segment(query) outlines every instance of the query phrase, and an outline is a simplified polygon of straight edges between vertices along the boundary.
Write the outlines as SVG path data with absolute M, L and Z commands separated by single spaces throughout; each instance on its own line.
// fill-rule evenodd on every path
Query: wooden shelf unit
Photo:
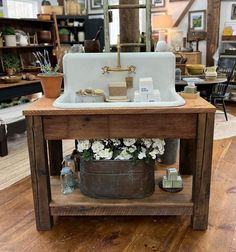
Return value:
M 63 195 L 60 190 L 60 181 L 59 177 L 51 177 L 51 187 L 52 199 L 50 203 L 50 210 L 52 215 L 94 215 L 92 214 L 101 215 L 143 215 L 143 213 L 150 215 L 192 215 L 193 211 L 192 192 L 192 176 L 183 176 L 184 189 L 181 192 L 175 193 L 166 192 L 159 188 L 158 181 L 164 174 L 163 170 L 156 172 L 156 185 L 154 194 L 152 196 L 141 199 L 129 200 L 125 199 L 121 200 L 103 199 L 96 199 L 90 198 L 82 194 L 78 188 L 71 194 Z
M 37 45 L 33 45 L 21 46 L 6 46 L 0 47 L 0 50 L 9 49 L 23 49 L 38 48 L 50 48 L 55 46 L 51 44 L 48 45 L 38 44 Z
M 42 53 L 45 49 L 48 51 L 53 65 L 56 63 L 56 59 L 53 55 L 53 51 L 55 38 L 55 32 L 54 25 L 53 21 L 47 21 L 35 19 L 28 19 L 4 18 L 0 18 L 0 30 L 5 27 L 12 27 L 16 30 L 19 30 L 31 35 L 35 34 L 40 31 L 43 30 L 47 30 L 51 32 L 52 39 L 50 44 L 32 44 L 25 46 L 4 46 L 0 47 L 0 58 L 2 59 L 3 54 L 16 54 L 21 62 L 23 70 L 26 66 L 30 66 L 33 61 L 35 61 L 32 53 L 36 51 L 41 51 Z M 3 75 L 5 71 L 1 71 L 1 75 Z

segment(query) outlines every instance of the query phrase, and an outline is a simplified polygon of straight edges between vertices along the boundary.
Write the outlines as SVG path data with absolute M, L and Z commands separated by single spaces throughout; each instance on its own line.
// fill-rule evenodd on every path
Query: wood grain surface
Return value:
M 9 88 L 17 86 L 27 85 L 32 84 L 38 83 L 41 81 L 38 79 L 30 81 L 26 80 L 22 80 L 16 83 L 12 83 L 8 84 L 6 83 L 0 82 L 0 89 L 7 88 Z
M 166 114 L 150 115 L 146 114 L 144 115 L 89 115 L 85 116 L 81 115 L 53 116 L 44 116 L 44 131 L 45 139 L 74 139 L 78 138 L 83 139 L 118 138 L 128 137 L 126 138 L 153 138 L 157 137 L 162 138 L 193 138 L 196 136 L 197 114 Z
M 156 186 L 154 194 L 152 196 L 141 199 L 129 200 L 96 199 L 90 198 L 82 194 L 78 188 L 73 194 L 71 194 L 66 196 L 61 194 L 60 189 L 60 182 L 58 178 L 51 178 L 52 201 L 50 204 L 51 213 L 54 215 L 125 215 L 141 215 L 145 214 L 156 215 L 191 215 L 193 206 L 192 199 L 192 194 L 191 190 L 192 186 L 192 176 L 184 176 L 184 190 L 175 194 L 166 192 L 160 189 L 158 185 L 158 180 L 166 173 L 160 172 L 156 174 Z
M 35 222 L 30 179 L 28 178 L 0 192 L 0 237 L 1 251 L 10 251 L 14 252 L 23 251 L 29 252 L 46 251 L 51 251 L 56 252 L 67 251 L 76 252 L 101 251 L 118 252 L 122 251 L 131 252 L 141 251 L 142 252 L 154 251 L 169 252 L 213 252 L 234 252 L 236 248 L 236 203 L 235 198 L 236 190 L 235 186 L 236 182 L 236 174 L 235 170 L 236 160 L 235 149 L 236 151 L 236 137 L 215 141 L 213 151 L 213 165 L 211 191 L 209 222 L 209 227 L 207 231 L 193 231 L 190 227 L 190 216 L 126 216 L 82 217 L 64 216 L 55 218 L 56 224 L 52 230 L 47 232 L 37 232 L 35 228 Z M 11 164 L 17 168 L 19 167 L 17 162 Z M 27 160 L 27 154 L 23 157 Z M 236 110 L 234 104 L 232 109 Z
M 167 113 L 198 113 L 211 112 L 215 112 L 215 107 L 202 98 L 200 97 L 197 99 L 186 99 L 186 104 L 182 106 L 178 107 L 156 107 L 134 108 L 98 108 L 87 109 L 83 108 L 69 109 L 54 108 L 53 105 L 54 99 L 46 98 L 42 98 L 36 101 L 26 109 L 23 112 L 24 115 L 56 115 L 54 114 L 61 115 L 86 115 L 109 114 L 144 114 Z

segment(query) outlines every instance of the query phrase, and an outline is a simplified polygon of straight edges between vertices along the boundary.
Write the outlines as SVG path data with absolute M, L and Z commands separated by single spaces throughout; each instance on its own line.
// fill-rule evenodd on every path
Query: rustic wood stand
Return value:
M 26 117 L 28 137 L 28 144 L 30 161 L 36 223 L 38 230 L 48 230 L 52 228 L 53 222 L 53 216 L 72 215 L 97 215 L 192 215 L 192 229 L 197 230 L 206 230 L 208 225 L 208 217 L 210 190 L 214 119 L 215 107 L 201 98 L 186 100 L 186 104 L 181 107 L 120 108 L 114 109 L 60 109 L 52 107 L 53 99 L 41 98 L 24 111 Z M 137 138 L 150 138 L 154 137 L 165 138 L 180 138 L 180 172 L 184 180 L 184 191 L 174 194 L 163 191 L 157 187 L 153 195 L 144 199 L 134 200 L 101 200 L 89 198 L 83 195 L 77 189 L 73 194 L 64 196 L 60 192 L 60 182 L 58 176 L 61 168 L 62 154 L 62 139 L 77 139 L 124 138 L 122 137 Z

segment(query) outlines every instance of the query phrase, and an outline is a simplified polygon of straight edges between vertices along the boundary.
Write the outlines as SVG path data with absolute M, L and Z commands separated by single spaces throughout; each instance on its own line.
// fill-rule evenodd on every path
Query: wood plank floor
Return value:
M 37 232 L 35 227 L 33 206 L 30 179 L 27 178 L 16 184 L 6 189 L 0 191 L 0 251 L 5 252 L 38 251 L 42 252 L 47 251 L 83 251 L 87 252 L 94 251 L 103 252 L 138 251 L 155 251 L 212 252 L 236 252 L 236 137 L 214 142 L 212 183 L 211 188 L 209 223 L 209 227 L 206 232 L 198 231 L 192 231 L 190 227 L 190 217 L 167 217 L 61 217 L 55 218 L 55 225 L 51 231 L 43 232 Z M 236 114 L 236 108 L 231 108 L 230 112 Z

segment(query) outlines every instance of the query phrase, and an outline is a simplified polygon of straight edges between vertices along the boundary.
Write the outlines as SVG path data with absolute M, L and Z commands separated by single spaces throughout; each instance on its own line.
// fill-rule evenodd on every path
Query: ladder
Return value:
M 146 42 L 145 44 L 137 43 L 122 43 L 122 46 L 136 46 L 140 47 L 141 46 L 146 45 L 146 51 L 149 52 L 151 51 L 151 0 L 146 0 L 146 4 L 130 4 L 114 5 L 110 5 L 108 4 L 108 0 L 104 0 L 103 4 L 104 16 L 104 30 L 105 48 L 105 52 L 110 52 L 110 44 L 109 25 L 109 10 L 114 9 L 138 9 L 142 8 L 145 9 L 146 7 Z

